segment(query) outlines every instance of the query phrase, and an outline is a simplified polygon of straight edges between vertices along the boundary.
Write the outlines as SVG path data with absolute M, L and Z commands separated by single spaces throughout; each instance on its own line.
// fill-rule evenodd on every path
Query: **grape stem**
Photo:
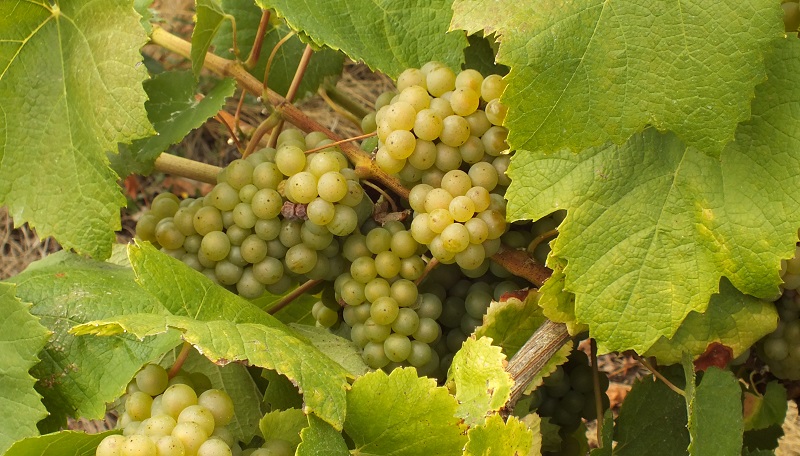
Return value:
M 268 92 L 269 92 L 268 85 L 269 75 L 273 61 L 277 53 L 280 48 L 285 43 L 294 36 L 294 32 L 291 31 L 275 44 L 268 58 L 265 68 L 265 72 L 262 81 L 262 91 L 261 96 L 263 100 L 269 99 Z
M 190 353 L 192 346 L 189 342 L 184 342 L 181 349 L 172 366 L 168 372 L 168 378 L 172 379 L 172 378 L 176 376 L 181 369 L 184 363 L 188 357 Z
M 318 131 L 322 132 L 335 141 L 342 139 L 330 130 L 311 119 L 297 108 L 289 103 L 280 95 L 268 89 L 264 90 L 262 82 L 250 75 L 244 67 L 238 62 L 220 57 L 212 53 L 207 53 L 204 63 L 204 67 L 224 77 L 232 77 L 247 91 L 266 100 L 271 106 L 282 107 L 281 114 L 285 119 L 305 132 Z M 408 197 L 408 189 L 404 187 L 396 177 L 386 174 L 372 161 L 371 157 L 354 144 L 344 143 L 341 147 L 342 152 L 347 156 L 354 165 L 360 178 L 374 179 L 404 198 Z M 159 45 L 186 58 L 190 58 L 191 48 L 191 43 L 170 33 L 155 25 L 150 38 L 152 43 Z
M 299 286 L 290 293 L 286 295 L 274 305 L 267 310 L 269 314 L 273 315 L 288 305 L 296 299 L 304 294 L 323 280 L 315 279 L 313 280 L 309 280 Z
M 271 11 L 267 9 L 262 11 L 262 15 L 254 41 L 253 46 L 247 60 L 244 62 L 244 66 L 249 69 L 252 69 L 256 64 L 259 58 L 264 38 L 266 34 L 266 29 L 269 23 Z
M 348 142 L 350 142 L 365 139 L 376 135 L 377 133 L 373 132 L 345 139 L 331 143 L 327 144 L 305 151 L 306 155 L 313 153 Z
M 531 254 L 533 254 L 534 250 L 543 242 L 558 235 L 559 233 L 557 229 L 553 229 L 540 234 L 534 238 L 529 244 L 526 250 Z
M 320 91 L 325 93 L 325 95 L 334 103 L 338 106 L 348 111 L 355 118 L 359 119 L 357 123 L 360 127 L 360 118 L 361 120 L 370 112 L 351 98 L 343 93 L 335 86 L 331 84 L 328 84 L 320 88 Z
M 268 131 L 280 128 L 281 119 L 279 111 L 272 111 L 274 112 L 258 126 L 253 133 L 253 134 L 248 143 L 247 147 L 242 156 L 244 159 L 252 153 L 259 144 L 262 138 Z
M 287 103 L 292 103 L 298 91 L 311 57 L 313 53 L 313 49 L 307 45 L 304 51 L 288 90 L 285 98 Z M 281 116 L 270 137 L 269 146 L 274 148 L 277 141 L 277 137 L 283 128 L 284 118 Z M 276 110 L 280 116 L 281 107 L 277 107 Z
M 348 110 L 337 103 L 331 98 L 325 88 L 320 87 L 317 93 L 325 102 L 331 109 L 352 123 L 361 130 L 361 120 Z
M 362 180 L 363 184 L 368 186 L 378 192 L 380 195 L 384 197 L 389 204 L 393 212 L 399 212 L 399 207 L 391 196 L 381 188 L 373 183 L 367 180 Z
M 601 391 L 600 390 L 600 377 L 597 353 L 597 347 L 595 339 L 590 339 L 590 353 L 592 372 L 592 377 L 594 392 L 594 402 L 597 420 L 596 436 L 599 448 L 603 448 L 604 444 L 602 436 L 603 422 Z
M 646 359 L 635 353 L 633 353 L 634 358 L 635 358 L 646 368 L 654 375 L 654 377 L 661 381 L 669 388 L 673 391 L 682 396 L 685 397 L 686 395 L 684 391 L 676 386 L 653 367 Z
M 415 285 L 419 286 L 425 279 L 434 268 L 440 263 L 438 259 L 434 257 L 427 264 L 425 269 L 419 278 L 415 281 Z

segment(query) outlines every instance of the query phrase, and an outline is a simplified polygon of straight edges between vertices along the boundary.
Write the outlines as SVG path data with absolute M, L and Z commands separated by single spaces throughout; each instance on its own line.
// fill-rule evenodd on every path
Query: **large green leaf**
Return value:
M 36 423 L 48 414 L 41 401 L 41 397 L 34 389 L 35 380 L 28 372 L 39 360 L 37 355 L 47 342 L 50 332 L 29 312 L 30 304 L 26 304 L 15 298 L 15 289 L 13 285 L 0 283 L 0 314 L 4 315 L 0 323 L 0 362 L 2 366 L 0 377 L 0 408 L 8 413 L 0 413 L 0 455 L 16 440 L 38 434 Z
M 365 364 L 361 355 L 359 347 L 353 342 L 349 340 L 331 333 L 328 329 L 296 324 L 291 324 L 290 328 L 301 336 L 305 338 L 313 345 L 323 353 L 339 364 L 342 368 L 346 370 L 351 378 L 355 378 L 370 371 L 370 368 Z
M 452 0 L 332 0 L 322 2 L 311 0 L 256 0 L 262 8 L 274 8 L 296 30 L 301 30 L 318 45 L 342 51 L 354 60 L 362 60 L 372 68 L 383 72 L 392 77 L 397 77 L 405 68 L 418 67 L 431 60 L 441 61 L 453 68 L 458 68 L 464 59 L 463 49 L 468 45 L 463 33 L 447 31 L 452 15 L 451 6 Z
M 196 0 L 196 22 L 192 34 L 191 40 L 192 44 L 191 51 L 192 71 L 196 79 L 199 77 L 206 55 L 207 51 L 213 39 L 223 23 L 226 19 L 225 14 L 217 0 Z
M 723 280 L 720 287 L 720 293 L 712 296 L 707 309 L 704 313 L 692 312 L 688 315 L 671 339 L 662 336 L 647 352 L 646 356 L 655 356 L 661 364 L 672 364 L 680 362 L 684 351 L 695 357 L 704 353 L 710 343 L 717 342 L 732 349 L 732 358 L 736 358 L 764 336 L 774 331 L 778 321 L 778 314 L 773 304 L 741 293 L 732 286 L 727 280 Z
M 355 381 L 347 396 L 347 418 L 344 429 L 355 445 L 354 453 L 363 456 L 377 455 L 412 456 L 433 454 L 460 456 L 466 440 L 456 415 L 457 401 L 442 387 L 437 387 L 435 381 L 425 377 L 419 378 L 413 368 L 397 368 L 388 375 L 382 371 L 366 374 Z
M 119 144 L 119 153 L 109 157 L 113 168 L 121 177 L 131 173 L 148 174 L 152 171 L 154 160 L 171 145 L 179 142 L 190 132 L 199 127 L 218 112 L 224 106 L 226 98 L 233 95 L 236 86 L 232 79 L 226 79 L 220 82 L 201 99 L 197 100 L 195 96 L 195 84 L 189 71 L 171 71 L 157 74 L 151 80 L 145 81 L 144 86 L 149 98 L 145 105 L 149 118 L 157 132 L 156 135 L 134 141 L 130 144 Z
M 684 144 L 675 136 L 648 129 L 621 146 L 608 145 L 589 149 L 577 155 L 564 150 L 550 155 L 517 152 L 508 171 L 514 179 L 508 193 L 510 219 L 537 219 L 557 209 L 569 208 L 551 255 L 567 260 L 565 290 L 576 294 L 575 313 L 578 321 L 588 324 L 602 351 L 634 349 L 642 353 L 661 337 L 672 337 L 690 311 L 704 312 L 712 295 L 718 291 L 720 278 L 725 275 L 740 291 L 761 298 L 772 298 L 778 294 L 780 259 L 793 257 L 800 218 L 796 188 L 800 188 L 800 110 L 795 109 L 800 97 L 795 88 L 800 82 L 800 41 L 783 39 L 774 41 L 775 48 L 767 60 L 768 81 L 758 87 L 751 120 L 739 126 L 735 142 L 728 145 L 718 160 Z
M 214 362 L 247 361 L 253 365 L 275 370 L 297 383 L 304 395 L 306 407 L 339 430 L 344 420 L 346 377 L 345 370 L 284 324 L 242 298 L 229 292 L 179 261 L 160 252 L 148 244 L 129 247 L 129 256 L 139 284 L 159 300 L 174 316 L 140 315 L 130 317 L 108 318 L 77 327 L 76 333 L 116 334 L 124 330 L 140 337 L 162 333 L 168 328 L 175 328 L 183 332 L 183 338 Z
M 39 380 L 37 387 L 51 414 L 46 420 L 48 429 L 57 429 L 66 423 L 66 416 L 98 419 L 104 416 L 107 402 L 111 402 L 123 393 L 127 384 L 142 365 L 158 357 L 180 342 L 175 332 L 143 341 L 124 335 L 109 338 L 75 337 L 67 332 L 75 324 L 119 315 L 140 313 L 167 314 L 166 309 L 136 284 L 131 269 L 88 259 L 65 252 L 59 252 L 31 265 L 27 270 L 9 280 L 17 283 L 17 295 L 25 301 L 33 303 L 31 313 L 39 317 L 42 324 L 53 332 L 53 337 L 41 353 L 42 361 L 31 371 Z
M 533 432 L 539 432 L 538 428 L 532 431 L 523 422 L 511 415 L 506 423 L 497 413 L 486 418 L 485 423 L 471 428 L 467 433 L 468 439 L 463 455 L 468 456 L 508 455 L 523 456 L 541 455 L 540 448 L 534 448 Z
M 6 204 L 16 223 L 28 222 L 43 236 L 55 236 L 62 245 L 98 257 L 110 256 L 115 231 L 120 228 L 119 210 L 125 203 L 114 172 L 109 168 L 106 152 L 116 150 L 118 142 L 126 142 L 153 133 L 144 108 L 146 96 L 140 83 L 147 77 L 139 49 L 146 41 L 146 36 L 130 1 L 119 0 L 96 2 L 66 0 L 54 3 L 46 1 L 0 1 L 0 204 Z
M 622 143 L 650 123 L 661 130 L 671 130 L 689 144 L 706 153 L 717 156 L 733 138 L 737 123 L 748 119 L 755 86 L 765 79 L 763 56 L 771 40 L 783 35 L 782 13 L 777 2 L 770 0 L 741 1 L 737 0 L 623 1 L 594 0 L 578 2 L 564 2 L 560 0 L 531 0 L 505 4 L 503 14 L 486 14 L 497 5 L 492 0 L 455 0 L 453 26 L 470 31 L 483 30 L 498 31 L 501 43 L 497 61 L 511 67 L 503 100 L 510 106 L 506 122 L 510 129 L 509 144 L 515 149 L 555 151 L 565 147 L 575 152 L 610 141 Z
M 503 351 L 508 358 L 513 357 L 517 352 L 546 319 L 538 303 L 541 294 L 532 289 L 523 300 L 515 296 L 491 302 L 481 325 L 476 328 L 475 333 L 476 337 L 490 337 L 495 345 L 502 347 Z
M 307 416 L 299 409 L 288 409 L 286 410 L 279 410 L 266 413 L 260 421 L 259 426 L 262 437 L 266 440 L 280 439 L 290 443 L 293 447 L 297 447 L 301 441 L 300 431 L 307 426 L 308 422 Z
M 302 440 L 296 452 L 297 456 L 346 456 L 350 454 L 342 434 L 326 423 L 312 415 L 308 415 L 309 426 L 303 429 L 300 433 Z
M 111 431 L 99 434 L 87 434 L 83 432 L 71 431 L 63 431 L 36 437 L 32 437 L 16 442 L 3 456 L 94 456 L 98 445 L 106 436 L 118 433 L 120 431 Z
M 341 75 L 344 62 L 344 54 L 330 49 L 325 48 L 315 51 L 309 62 L 297 92 L 296 101 L 315 94 L 320 85 Z M 252 49 L 263 11 L 250 0 L 222 0 L 223 11 L 235 18 L 236 28 L 236 37 L 241 59 L 246 59 Z M 287 93 L 295 74 L 306 46 L 297 36 L 288 39 L 277 51 L 271 65 L 267 81 L 268 87 L 282 95 Z M 267 61 L 272 50 L 291 30 L 281 21 L 273 19 L 270 23 L 262 42 L 262 49 L 259 59 L 249 71 L 259 80 L 263 80 Z M 216 47 L 215 53 L 226 58 L 233 58 L 233 36 L 231 23 L 227 21 L 222 24 L 213 42 Z
M 772 381 L 767 384 L 764 394 L 749 391 L 744 393 L 743 408 L 744 425 L 746 431 L 756 429 L 764 429 L 776 425 L 781 425 L 785 420 L 788 408 L 786 388 L 776 381 Z
M 507 360 L 499 347 L 491 345 L 492 339 L 485 336 L 478 339 L 470 337 L 464 343 L 454 357 L 448 373 L 448 383 L 452 382 L 455 388 L 455 396 L 459 404 L 456 416 L 463 419 L 468 426 L 483 424 L 490 413 L 498 411 L 508 401 L 514 382 L 510 375 L 503 367 Z
M 693 456 L 714 456 L 737 455 L 741 451 L 744 428 L 742 410 L 741 391 L 737 378 L 729 371 L 724 371 L 712 366 L 705 372 L 699 385 L 693 388 L 687 387 L 685 391 L 688 414 L 688 425 L 691 441 L 688 452 Z M 694 373 L 691 358 L 687 356 L 684 360 L 684 368 Z M 687 373 L 687 381 L 694 376 Z
M 683 398 L 660 381 L 648 377 L 636 382 L 621 407 L 614 434 L 614 439 L 617 443 L 613 454 L 619 456 L 671 456 L 688 455 L 686 449 L 689 444 L 689 433 L 687 429 L 687 409 Z M 680 378 L 670 374 L 671 380 Z

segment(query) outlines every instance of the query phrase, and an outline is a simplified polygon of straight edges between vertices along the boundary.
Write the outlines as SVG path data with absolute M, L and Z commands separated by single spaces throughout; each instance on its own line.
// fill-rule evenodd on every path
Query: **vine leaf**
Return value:
M 310 414 L 308 417 L 309 426 L 303 429 L 300 433 L 302 441 L 296 451 L 297 456 L 346 456 L 350 454 L 345 441 L 341 433 L 337 431 L 330 425 Z
M 276 410 L 266 413 L 260 421 L 259 426 L 263 438 L 266 440 L 280 439 L 290 443 L 294 450 L 301 442 L 300 432 L 308 425 L 308 419 L 301 409 L 288 409 L 286 410 Z
M 117 431 L 109 431 L 104 433 L 94 434 L 88 434 L 83 432 L 73 431 L 62 431 L 36 437 L 32 437 L 16 442 L 3 456 L 29 456 L 33 455 L 42 456 L 94 456 L 98 445 L 107 436 L 120 433 Z
M 226 18 L 225 14 L 217 0 L 196 0 L 196 21 L 191 38 L 191 50 L 190 54 L 192 65 L 192 70 L 195 80 L 199 79 L 200 72 L 202 69 L 206 54 L 211 44 L 214 37 L 222 25 Z
M 552 321 L 565 323 L 570 335 L 574 336 L 589 329 L 584 324 L 578 323 L 575 319 L 575 295 L 564 290 L 566 277 L 563 270 L 566 265 L 565 261 L 550 257 L 548 265 L 553 271 L 551 277 L 547 279 L 539 291 L 540 295 L 539 304 L 541 307 L 544 315 Z
M 637 456 L 645 454 L 656 456 L 667 456 L 688 455 L 689 435 L 687 428 L 687 408 L 683 398 L 669 388 L 661 381 L 654 381 L 650 378 L 645 378 L 636 382 L 622 404 L 614 433 L 614 440 L 618 442 L 613 452 L 615 456 Z M 683 380 L 673 371 L 663 373 L 674 383 L 680 384 Z
M 761 298 L 772 299 L 778 294 L 780 259 L 793 257 L 800 217 L 795 189 L 800 186 L 800 113 L 792 107 L 800 101 L 800 93 L 792 89 L 800 83 L 800 41 L 778 39 L 767 61 L 768 81 L 758 87 L 752 109 L 754 118 L 738 127 L 736 141 L 727 146 L 718 160 L 684 144 L 675 136 L 648 129 L 621 146 L 607 145 L 589 149 L 577 155 L 563 150 L 550 155 L 517 152 L 509 172 L 513 180 L 508 193 L 510 220 L 537 219 L 564 206 L 570 208 L 550 254 L 568 262 L 564 270 L 566 290 L 575 294 L 575 319 L 588 325 L 602 352 L 633 349 L 642 354 L 661 337 L 672 337 L 690 311 L 705 312 L 711 295 L 718 292 L 720 278 L 724 276 L 740 291 Z
M 355 444 L 354 454 L 365 456 L 378 455 L 406 456 L 429 454 L 461 456 L 466 439 L 455 415 L 458 404 L 445 388 L 436 386 L 435 380 L 418 376 L 413 368 L 397 368 L 388 375 L 382 371 L 373 372 L 357 378 L 347 396 L 347 419 L 343 428 Z
M 26 437 L 38 435 L 36 423 L 47 416 L 48 412 L 41 401 L 41 397 L 34 389 L 35 379 L 27 372 L 39 361 L 38 354 L 44 347 L 51 333 L 29 312 L 30 304 L 24 303 L 15 297 L 15 285 L 0 283 L 0 307 L 3 317 L 0 321 L 0 342 L 3 372 L 0 376 L 0 404 L 7 413 L 0 414 L 0 454 L 4 453 L 15 441 Z
M 179 261 L 160 252 L 148 244 L 129 246 L 129 255 L 138 283 L 174 315 L 167 316 L 143 314 L 102 319 L 72 328 L 74 334 L 114 335 L 124 331 L 141 338 L 162 333 L 171 327 L 183 332 L 183 338 L 214 362 L 248 361 L 252 365 L 275 370 L 296 383 L 303 393 L 306 407 L 339 430 L 344 420 L 346 377 L 344 369 L 282 323 L 242 298 L 229 292 Z
M 330 49 L 324 48 L 315 52 L 309 62 L 300 84 L 295 100 L 300 100 L 316 94 L 318 88 L 328 82 L 333 82 L 341 76 L 344 63 L 344 55 L 340 52 Z M 262 10 L 251 0 L 222 0 L 221 4 L 225 13 L 235 18 L 237 44 L 243 59 L 250 53 L 256 36 L 262 15 Z M 296 35 L 288 39 L 277 51 L 271 65 L 267 81 L 268 87 L 280 94 L 286 94 L 290 86 L 306 46 Z M 271 20 L 262 42 L 262 50 L 256 63 L 248 72 L 261 81 L 264 77 L 267 61 L 272 50 L 280 40 L 290 33 L 291 29 L 280 20 Z M 231 51 L 233 44 L 232 22 L 226 21 L 222 25 L 213 42 L 216 47 L 215 52 L 219 55 L 230 59 L 237 58 Z
M 467 433 L 468 441 L 464 452 L 464 456 L 474 456 L 495 454 L 502 455 L 515 455 L 524 456 L 541 454 L 539 448 L 534 448 L 533 436 L 539 429 L 530 430 L 523 422 L 511 415 L 506 423 L 497 413 L 486 418 L 485 423 L 471 428 Z
M 687 352 L 694 358 L 704 353 L 709 344 L 717 342 L 731 348 L 733 352 L 732 357 L 736 358 L 751 347 L 754 343 L 775 329 L 778 321 L 778 314 L 773 304 L 741 293 L 726 280 L 722 280 L 719 294 L 712 295 L 707 309 L 704 313 L 692 312 L 685 319 L 672 338 L 661 337 L 647 352 L 645 356 L 654 356 L 658 358 L 659 363 L 667 365 L 681 362 L 683 352 Z
M 689 446 L 689 455 L 696 456 L 740 454 L 742 446 L 742 437 L 744 430 L 742 411 L 741 390 L 737 379 L 732 372 L 711 367 L 705 371 L 699 384 L 695 386 L 694 366 L 690 356 L 685 355 L 683 362 L 687 384 L 685 397 L 688 415 L 688 426 L 691 442 Z
M 475 334 L 476 338 L 485 337 L 491 338 L 494 344 L 501 347 L 505 355 L 509 358 L 513 357 L 517 352 L 546 319 L 538 303 L 540 295 L 536 290 L 524 291 L 524 296 L 508 295 L 504 296 L 498 301 L 492 301 L 483 319 L 483 323 L 476 328 Z
M 566 3 L 556 0 L 537 0 L 505 5 L 504 14 L 486 14 L 496 3 L 489 0 L 455 0 L 452 27 L 471 31 L 497 32 L 501 44 L 496 60 L 511 67 L 508 79 L 509 85 L 502 99 L 509 107 L 506 123 L 510 130 L 508 141 L 513 149 L 554 151 L 567 148 L 575 152 L 610 141 L 620 144 L 649 124 L 663 131 L 672 130 L 688 144 L 711 156 L 718 156 L 726 144 L 732 141 L 737 124 L 750 118 L 750 104 L 756 85 L 765 79 L 763 57 L 773 39 L 783 36 L 782 13 L 777 4 L 769 0 L 747 2 L 724 0 L 710 4 L 704 0 L 611 2 L 600 0 Z
M 306 339 L 319 350 L 336 362 L 344 369 L 348 372 L 348 377 L 355 378 L 370 371 L 370 369 L 364 362 L 357 345 L 353 342 L 349 340 L 331 333 L 328 329 L 305 325 L 291 324 L 292 330 Z
M 137 140 L 129 144 L 119 144 L 119 154 L 109 156 L 113 168 L 121 177 L 132 173 L 149 174 L 152 170 L 155 159 L 171 145 L 180 142 L 188 133 L 204 124 L 209 118 L 214 116 L 224 105 L 226 99 L 234 94 L 235 80 L 225 79 L 216 84 L 201 100 L 195 98 L 195 84 L 189 71 L 172 71 L 157 74 L 150 80 L 144 82 L 144 87 L 149 99 L 145 104 L 149 118 L 158 134 Z
M 473 335 L 467 339 L 454 357 L 448 373 L 448 386 L 452 385 L 455 389 L 455 397 L 459 404 L 456 415 L 470 426 L 482 424 L 490 413 L 500 410 L 510 398 L 510 394 L 514 381 L 505 369 L 506 359 L 499 347 L 491 345 L 493 339 L 486 337 L 476 339 Z
M 744 393 L 743 410 L 745 431 L 757 429 L 764 429 L 776 425 L 782 425 L 785 420 L 788 407 L 787 402 L 787 392 L 785 387 L 776 381 L 772 381 L 767 384 L 764 394 L 755 394 L 749 391 Z
M 176 332 L 172 332 L 144 341 L 123 335 L 107 338 L 80 338 L 68 333 L 69 329 L 76 324 L 124 314 L 148 313 L 166 315 L 166 309 L 137 285 L 131 269 L 89 259 L 63 251 L 51 255 L 31 265 L 22 273 L 8 280 L 16 283 L 17 297 L 32 304 L 31 313 L 40 319 L 41 324 L 53 332 L 52 338 L 41 353 L 42 361 L 33 368 L 32 373 L 38 379 L 37 388 L 51 415 L 39 424 L 41 429 L 56 430 L 66 425 L 66 416 L 100 419 L 105 415 L 107 404 L 123 394 L 128 383 L 142 365 L 154 359 L 181 343 Z
M 127 142 L 153 133 L 144 108 L 146 96 L 141 84 L 147 76 L 139 49 L 146 43 L 146 36 L 130 1 L 115 0 L 99 2 L 64 1 L 54 5 L 47 1 L 7 1 L 0 3 L 0 80 L 0 193 L 0 205 L 7 204 L 16 224 L 27 222 L 36 228 L 41 237 L 54 236 L 64 246 L 95 257 L 108 258 L 120 223 L 119 209 L 126 202 L 117 183 L 118 176 L 109 168 L 106 152 L 116 150 L 118 142 Z
M 383 72 L 391 77 L 396 77 L 408 67 L 419 67 L 431 60 L 439 60 L 454 69 L 459 68 L 464 59 L 463 52 L 467 45 L 467 40 L 463 33 L 446 33 L 452 17 L 451 5 L 453 0 L 333 0 L 322 2 L 311 0 L 257 0 L 256 3 L 264 9 L 273 8 L 282 16 L 293 29 L 303 31 L 314 44 L 342 51 L 354 60 L 362 60 L 372 68 Z

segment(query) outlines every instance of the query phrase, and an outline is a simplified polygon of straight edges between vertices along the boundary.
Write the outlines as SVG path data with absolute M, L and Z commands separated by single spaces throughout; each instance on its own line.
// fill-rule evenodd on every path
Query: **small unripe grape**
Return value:
M 290 146 L 281 146 L 277 151 L 275 159 L 276 166 L 280 172 L 286 176 L 291 176 L 303 170 L 306 164 L 306 159 L 305 152 L 300 147 L 288 145 Z
M 409 102 L 402 101 L 390 104 L 382 120 L 385 121 L 390 131 L 401 130 L 410 131 L 414 126 L 416 115 L 416 110 Z
M 334 203 L 338 202 L 346 196 L 348 192 L 347 180 L 342 174 L 337 171 L 332 171 L 321 175 L 317 184 L 317 192 L 321 198 L 329 202 Z
M 156 452 L 156 447 L 154 442 L 148 437 L 144 435 L 129 435 L 122 444 L 119 452 L 120 456 L 153 456 Z
M 140 391 L 144 392 L 151 396 L 157 396 L 164 392 L 168 384 L 169 379 L 167 371 L 162 367 L 156 364 L 147 364 L 136 374 L 135 378 L 136 384 Z
M 125 401 L 125 410 L 133 421 L 141 421 L 149 417 L 150 417 L 150 412 L 153 400 L 149 394 L 141 391 L 137 391 L 128 395 Z
M 203 442 L 197 451 L 197 456 L 232 456 L 232 452 L 230 448 L 226 443 L 221 440 L 217 439 L 210 439 Z
M 487 102 L 500 97 L 505 89 L 507 84 L 500 75 L 490 75 L 484 79 L 481 85 L 481 97 Z
M 473 185 L 473 184 L 468 174 L 460 170 L 453 170 L 448 172 L 443 176 L 441 186 L 444 189 L 453 197 L 465 195 Z
M 174 384 L 167 388 L 163 394 L 161 403 L 164 412 L 176 419 L 178 418 L 182 410 L 189 406 L 197 404 L 197 396 L 193 388 L 189 385 L 177 383 L 179 384 Z
M 426 89 L 419 85 L 415 85 L 402 90 L 398 96 L 398 101 L 409 103 L 418 112 L 429 107 L 431 98 Z
M 125 436 L 119 435 L 109 435 L 103 439 L 96 449 L 96 456 L 120 456 L 122 446 L 126 440 Z
M 456 88 L 451 95 L 450 102 L 455 114 L 461 116 L 466 116 L 471 114 L 477 110 L 480 102 L 480 94 L 471 88 Z
M 426 77 L 424 73 L 419 69 L 415 68 L 408 68 L 399 75 L 397 79 L 397 89 L 401 91 L 408 87 L 416 85 L 425 87 L 426 81 Z
M 443 66 L 430 71 L 427 75 L 426 80 L 428 92 L 435 97 L 439 97 L 445 93 L 454 89 L 455 85 L 456 75 L 448 68 Z
M 209 434 L 198 423 L 189 421 L 190 422 L 179 422 L 172 431 L 172 436 L 180 440 L 184 447 L 187 455 L 196 455 L 199 448 L 208 438 Z

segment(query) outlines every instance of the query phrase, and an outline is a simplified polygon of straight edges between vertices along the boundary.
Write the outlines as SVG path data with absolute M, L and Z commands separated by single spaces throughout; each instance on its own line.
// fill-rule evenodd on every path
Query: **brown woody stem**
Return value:
M 256 64 L 259 58 L 264 38 L 266 34 L 266 29 L 269 23 L 270 15 L 271 14 L 270 10 L 264 10 L 259 24 L 253 46 L 247 60 L 244 62 L 244 66 L 249 69 L 252 69 Z

